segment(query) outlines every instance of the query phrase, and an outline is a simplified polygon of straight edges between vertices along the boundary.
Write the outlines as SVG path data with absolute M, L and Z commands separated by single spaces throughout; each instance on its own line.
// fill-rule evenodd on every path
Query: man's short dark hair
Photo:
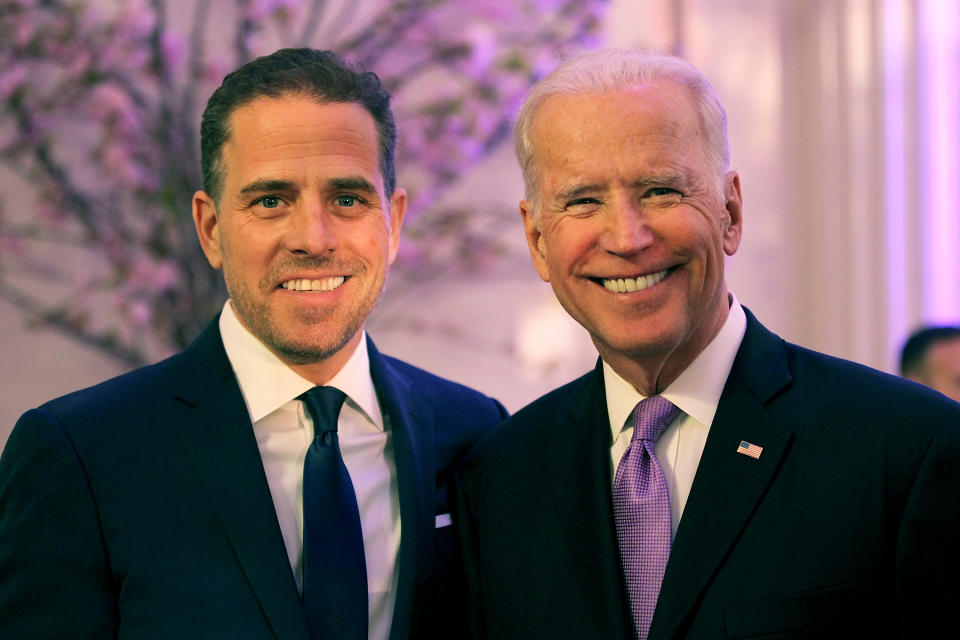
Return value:
M 227 75 L 208 101 L 201 120 L 201 163 L 203 188 L 219 206 L 223 185 L 222 147 L 230 137 L 229 118 L 236 109 L 262 97 L 278 98 L 287 95 L 310 97 L 320 103 L 354 103 L 362 106 L 372 115 L 377 131 L 380 169 L 387 197 L 392 196 L 395 186 L 394 152 L 396 141 L 396 126 L 390 106 L 390 96 L 376 75 L 346 61 L 333 52 L 304 48 L 278 50 L 272 54 L 255 59 Z
M 905 342 L 901 350 L 900 365 L 900 372 L 902 376 L 921 374 L 928 352 L 933 345 L 942 341 L 960 338 L 960 326 L 927 326 L 914 331 Z

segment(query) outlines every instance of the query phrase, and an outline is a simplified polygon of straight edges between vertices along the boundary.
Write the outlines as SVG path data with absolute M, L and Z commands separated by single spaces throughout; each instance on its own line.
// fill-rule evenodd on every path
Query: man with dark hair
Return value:
M 394 155 L 397 133 L 390 105 L 390 96 L 375 74 L 350 67 L 333 52 L 308 49 L 286 49 L 258 60 L 256 65 L 247 65 L 227 75 L 222 84 L 210 97 L 201 121 L 201 165 L 204 189 L 214 200 L 219 201 L 223 180 L 220 150 L 230 136 L 229 117 L 235 110 L 259 97 L 277 98 L 286 95 L 306 97 L 320 103 L 336 102 L 357 104 L 365 108 L 373 119 L 376 128 L 379 166 L 387 197 L 392 196 L 396 186 Z
M 463 605 L 447 496 L 454 464 L 474 442 L 506 416 L 501 404 L 476 392 L 380 354 L 365 334 L 364 324 L 379 298 L 398 247 L 407 194 L 395 186 L 393 156 L 396 134 L 388 96 L 375 75 L 352 67 L 330 52 L 283 50 L 250 63 L 226 77 L 207 105 L 201 128 L 204 187 L 193 198 L 193 215 L 200 243 L 212 267 L 223 270 L 229 297 L 222 311 L 189 348 L 167 360 L 45 404 L 20 418 L 0 459 L 0 637 L 7 638 L 412 638 L 457 637 Z
M 532 88 L 520 113 L 514 138 L 527 189 L 519 207 L 533 264 L 568 313 L 589 332 L 600 356 L 595 370 L 527 405 L 487 437 L 466 457 L 458 474 L 458 530 L 462 535 L 473 636 L 483 638 L 719 639 L 724 638 L 929 638 L 954 625 L 960 552 L 960 405 L 919 385 L 787 343 L 767 329 L 726 289 L 724 258 L 737 252 L 744 226 L 740 176 L 730 168 L 724 109 L 707 79 L 689 63 L 674 57 L 625 49 L 585 53 L 562 64 Z
M 960 326 L 929 326 L 922 327 L 911 334 L 902 347 L 900 361 L 900 374 L 906 378 L 928 386 L 955 400 L 960 401 Z

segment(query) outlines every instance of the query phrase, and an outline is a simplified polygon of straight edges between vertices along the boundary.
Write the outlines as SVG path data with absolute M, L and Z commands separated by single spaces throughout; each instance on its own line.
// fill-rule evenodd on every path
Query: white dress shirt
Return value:
M 346 364 L 327 384 L 343 391 L 347 397 L 339 416 L 338 435 L 341 452 L 356 492 L 363 534 L 369 593 L 369 639 L 388 639 L 392 620 L 398 572 L 396 562 L 401 529 L 397 480 L 388 418 L 382 414 L 370 374 L 365 334 Z M 219 327 L 226 352 L 236 376 L 251 420 L 291 566 L 298 588 L 302 589 L 303 469 L 306 452 L 314 436 L 314 426 L 304 403 L 296 398 L 315 385 L 290 369 L 239 322 L 228 300 L 220 317 Z
M 746 330 L 746 315 L 731 292 L 729 314 L 719 333 L 683 372 L 665 389 L 659 394 L 681 409 L 681 413 L 677 416 L 655 444 L 656 455 L 665 476 L 670 496 L 672 523 L 672 536 L 676 533 L 723 389 Z M 637 403 L 646 397 L 635 390 L 633 386 L 614 371 L 607 363 L 603 362 L 604 384 L 612 436 L 611 457 L 613 475 L 631 440 L 634 430 L 632 413 Z

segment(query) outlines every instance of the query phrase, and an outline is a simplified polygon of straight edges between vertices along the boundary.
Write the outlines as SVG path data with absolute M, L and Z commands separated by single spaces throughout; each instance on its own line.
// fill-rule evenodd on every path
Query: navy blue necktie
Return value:
M 314 421 L 315 437 L 307 452 L 304 467 L 303 504 L 304 522 L 303 545 L 303 604 L 311 637 L 317 640 L 366 640 L 368 633 L 368 591 L 362 531 L 355 492 L 340 452 L 337 433 L 338 417 L 346 394 L 332 387 L 315 387 L 300 396 Z

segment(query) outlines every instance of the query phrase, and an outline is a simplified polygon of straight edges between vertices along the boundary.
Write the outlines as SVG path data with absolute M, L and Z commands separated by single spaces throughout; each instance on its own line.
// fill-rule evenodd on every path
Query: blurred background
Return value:
M 508 139 L 513 111 L 529 85 L 568 54 L 605 45 L 651 48 L 683 55 L 710 77 L 728 110 L 733 166 L 742 175 L 745 235 L 738 254 L 728 261 L 728 286 L 767 326 L 792 342 L 893 372 L 899 347 L 910 330 L 923 323 L 957 323 L 960 315 L 960 3 L 953 0 L 638 0 L 0 0 L 0 414 L 0 446 L 23 410 L 177 351 L 190 341 L 222 305 L 225 291 L 199 251 L 190 216 L 190 197 L 199 184 L 198 125 L 204 102 L 226 72 L 277 47 L 306 45 L 336 50 L 377 72 L 393 92 L 399 129 L 398 180 L 413 196 L 400 257 L 368 329 L 381 350 L 485 391 L 514 409 L 589 369 L 597 356 L 584 331 L 567 317 L 529 264 L 517 209 L 523 186 Z

